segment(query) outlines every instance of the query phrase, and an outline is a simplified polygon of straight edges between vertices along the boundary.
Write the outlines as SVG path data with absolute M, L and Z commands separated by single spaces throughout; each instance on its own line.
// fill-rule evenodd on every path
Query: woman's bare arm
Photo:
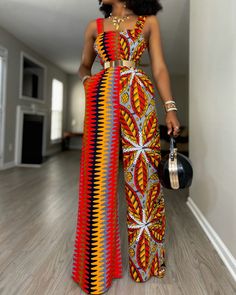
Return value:
M 163 101 L 164 102 L 172 97 L 170 82 L 169 74 L 168 71 L 164 58 L 162 45 L 161 40 L 160 29 L 159 22 L 156 16 L 152 15 L 154 16 L 149 16 L 149 26 L 150 30 L 149 37 L 149 53 L 150 57 L 153 76 L 155 80 L 156 85 L 159 91 L 161 97 L 160 97 Z
M 153 76 L 158 90 L 161 98 L 164 104 L 166 100 L 172 100 L 173 96 L 172 96 L 169 73 L 165 62 L 162 45 L 161 39 L 160 28 L 159 22 L 156 16 L 148 16 L 149 32 L 149 41 L 148 39 L 149 47 L 149 53 L 150 57 Z M 173 135 L 177 136 L 179 134 L 179 130 L 173 128 L 176 127 L 181 127 L 177 117 L 176 111 L 173 110 L 166 113 L 166 122 L 168 130 L 169 135 L 173 130 Z
M 91 20 L 88 24 L 85 30 L 84 37 L 84 41 L 82 53 L 81 58 L 81 62 L 78 70 L 78 74 L 81 80 L 85 75 L 91 75 L 91 69 L 94 61 L 96 57 L 96 52 L 95 52 L 93 47 L 95 38 L 96 38 L 95 34 L 96 30 L 96 20 Z

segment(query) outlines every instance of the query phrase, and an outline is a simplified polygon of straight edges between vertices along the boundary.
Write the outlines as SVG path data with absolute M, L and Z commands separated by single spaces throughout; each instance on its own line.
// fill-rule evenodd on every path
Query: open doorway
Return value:
M 4 161 L 4 140 L 5 136 L 4 132 L 5 128 L 5 107 L 6 87 L 7 67 L 7 57 L 8 53 L 6 48 L 0 46 L 0 168 L 3 167 Z

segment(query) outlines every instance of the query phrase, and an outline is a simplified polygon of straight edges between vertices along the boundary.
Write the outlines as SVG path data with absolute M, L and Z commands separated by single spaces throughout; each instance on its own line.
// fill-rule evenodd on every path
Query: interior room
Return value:
M 44 0 L 38 1 L 29 0 L 11 1 L 0 0 L 0 266 L 0 290 L 2 295 L 85 294 L 72 278 L 73 254 L 76 237 L 76 226 L 79 204 L 79 194 L 82 190 L 82 170 L 87 158 L 81 163 L 83 147 L 86 152 L 87 132 L 84 128 L 86 120 L 86 91 L 79 74 L 86 28 L 90 20 L 104 17 L 99 8 L 99 1 L 89 0 L 48 1 Z M 177 113 L 181 127 L 175 143 L 177 151 L 190 161 L 193 171 L 192 183 L 189 187 L 174 189 L 163 188 L 166 218 L 166 273 L 164 278 L 151 277 L 147 282 L 140 284 L 131 279 L 129 271 L 129 257 L 127 223 L 127 189 L 124 168 L 129 159 L 123 155 L 121 137 L 117 143 L 118 162 L 117 195 L 123 273 L 121 278 L 114 280 L 106 294 L 149 294 L 192 295 L 236 294 L 236 203 L 234 183 L 236 172 L 236 140 L 234 136 L 236 105 L 236 1 L 204 0 L 160 0 L 163 8 L 156 16 L 159 22 L 164 58 L 169 71 L 172 93 L 178 108 Z M 164 160 L 170 155 L 170 138 L 167 132 L 165 112 L 151 65 L 150 53 L 147 49 L 141 57 L 140 69 L 145 72 L 153 83 L 155 105 L 158 117 L 158 127 L 160 139 L 160 155 Z M 96 56 L 91 71 L 94 81 L 103 69 L 98 56 Z M 144 173 L 134 179 L 143 183 Z M 109 151 L 110 142 L 103 149 Z M 108 185 L 115 190 L 115 182 Z M 104 167 L 109 167 L 110 163 L 103 162 Z M 89 177 L 89 171 L 85 171 L 84 177 Z M 81 211 L 83 197 L 81 192 Z

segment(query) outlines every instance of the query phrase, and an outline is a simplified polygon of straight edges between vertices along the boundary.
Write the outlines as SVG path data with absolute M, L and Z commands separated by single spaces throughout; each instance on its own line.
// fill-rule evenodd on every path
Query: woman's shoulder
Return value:
M 91 29 L 95 28 L 97 24 L 97 19 L 91 19 L 93 20 L 89 20 L 87 24 L 87 27 Z
M 88 22 L 87 26 L 94 27 L 98 26 L 97 25 L 97 23 L 100 19 L 101 21 L 105 19 L 101 17 L 100 17 L 93 19 Z
M 149 36 L 151 32 L 151 31 L 156 30 L 160 25 L 159 26 L 159 21 L 157 15 L 146 15 L 145 18 L 145 28 L 144 32 L 145 30 Z
M 146 18 L 146 22 L 150 27 L 154 25 L 154 26 L 160 23 L 159 22 L 157 15 L 146 15 L 145 18 Z
M 90 20 L 89 20 L 86 27 L 86 31 L 87 31 L 92 35 L 95 37 L 96 36 L 97 28 L 97 22 L 98 18 Z
M 145 19 L 146 23 L 147 23 L 151 25 L 152 24 L 154 24 L 158 22 L 158 18 L 157 15 L 145 15 Z

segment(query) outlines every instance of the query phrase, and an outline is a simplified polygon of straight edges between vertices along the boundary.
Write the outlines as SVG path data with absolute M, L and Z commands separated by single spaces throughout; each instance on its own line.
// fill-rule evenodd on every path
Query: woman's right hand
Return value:
M 180 125 L 181 125 L 178 119 L 176 111 L 168 111 L 170 112 L 166 112 L 166 123 L 168 130 L 168 135 L 170 135 L 173 131 L 173 136 L 176 137 L 178 137 L 180 134 Z

